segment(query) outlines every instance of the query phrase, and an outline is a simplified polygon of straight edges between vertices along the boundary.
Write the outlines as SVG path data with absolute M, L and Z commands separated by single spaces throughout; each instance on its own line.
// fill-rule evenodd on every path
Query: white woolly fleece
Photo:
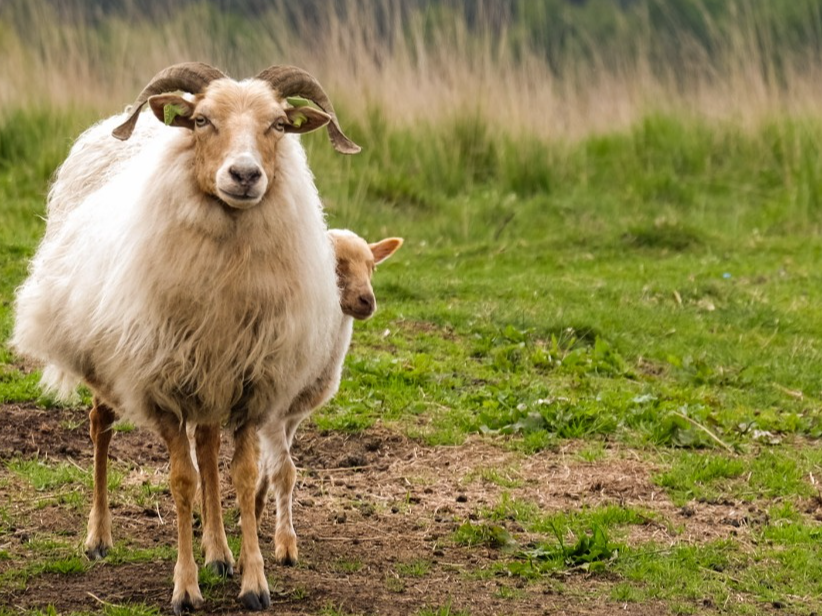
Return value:
M 125 118 L 118 115 L 91 128 L 78 139 L 49 193 L 47 232 L 31 264 L 30 275 L 17 294 L 13 345 L 19 352 L 45 363 L 43 384 L 65 395 L 84 379 L 125 418 L 148 425 L 157 407 L 193 423 L 260 421 L 286 409 L 294 397 L 337 358 L 336 339 L 342 325 L 333 251 L 327 239 L 321 204 L 299 138 L 287 134 L 279 145 L 277 182 L 259 205 L 238 214 L 198 191 L 191 172 L 194 164 L 189 132 L 143 117 L 129 142 L 116 141 L 109 132 Z M 244 416 L 228 417 L 242 394 Z

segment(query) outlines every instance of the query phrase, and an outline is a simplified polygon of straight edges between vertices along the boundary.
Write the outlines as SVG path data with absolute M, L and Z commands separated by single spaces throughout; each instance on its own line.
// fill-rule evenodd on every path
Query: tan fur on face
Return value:
M 207 121 L 206 126 L 195 126 L 193 134 L 195 154 L 195 175 L 200 189 L 207 193 L 219 196 L 216 180 L 218 172 L 230 157 L 245 151 L 255 149 L 259 156 L 257 160 L 267 180 L 266 194 L 273 184 L 277 165 L 277 147 L 284 133 L 271 128 L 278 118 L 286 118 L 285 111 L 272 90 L 264 84 L 255 82 L 240 84 L 231 80 L 219 80 L 212 83 L 195 106 L 192 118 L 204 117 Z
M 286 133 L 305 133 L 318 129 L 328 123 L 330 116 L 312 107 L 286 108 L 268 85 L 259 81 L 236 82 L 227 78 L 211 82 L 205 92 L 197 95 L 190 100 L 174 94 L 153 95 L 148 102 L 157 120 L 192 131 L 194 155 L 194 176 L 200 190 L 219 199 L 233 208 L 244 209 L 254 206 L 265 197 L 273 185 L 278 171 L 277 153 L 279 144 Z M 255 174 L 253 180 L 241 181 L 242 171 Z M 166 120 L 166 109 L 170 107 L 176 112 Z

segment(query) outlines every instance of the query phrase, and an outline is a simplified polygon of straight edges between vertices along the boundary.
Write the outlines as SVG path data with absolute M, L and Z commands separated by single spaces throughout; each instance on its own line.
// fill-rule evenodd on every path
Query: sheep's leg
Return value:
M 200 473 L 202 500 L 203 533 L 202 544 L 205 555 L 205 562 L 217 575 L 232 577 L 234 560 L 226 538 L 221 507 L 218 459 L 220 444 L 220 426 L 197 425 L 195 440 L 197 459 Z
M 255 489 L 257 481 L 259 448 L 256 427 L 246 425 L 235 431 L 235 450 L 231 468 L 232 479 L 237 494 L 242 534 L 242 545 L 239 563 L 242 573 L 242 581 L 239 599 L 246 608 L 253 610 L 259 610 L 270 606 L 270 596 L 267 581 L 265 577 L 263 560 L 259 545 L 255 507 Z
M 175 615 L 201 606 L 203 600 L 199 589 L 197 568 L 193 553 L 192 512 L 197 484 L 197 472 L 192 462 L 189 442 L 184 424 L 180 424 L 176 417 L 163 413 L 159 422 L 159 433 L 166 442 L 170 456 L 170 472 L 169 481 L 176 508 L 178 537 L 178 556 L 174 571 L 174 589 L 172 599 L 172 605 Z
M 290 454 L 291 447 L 297 427 L 310 412 L 325 403 L 337 390 L 339 379 L 332 376 L 321 378 L 311 387 L 303 391 L 291 405 L 284 424 L 270 424 L 263 435 L 268 450 L 269 464 L 264 475 L 258 484 L 256 500 L 258 522 L 264 510 L 269 483 L 274 486 L 277 514 L 275 534 L 275 560 L 280 564 L 289 566 L 297 563 L 298 559 L 297 536 L 293 526 L 293 492 L 296 482 L 296 469 Z
M 107 467 L 109 446 L 112 435 L 111 428 L 115 419 L 115 412 L 95 396 L 93 400 L 93 405 L 89 415 L 90 423 L 90 435 L 94 448 L 94 471 L 93 498 L 91 511 L 89 516 L 87 538 L 85 544 L 86 553 L 90 559 L 95 560 L 105 557 L 108 551 L 113 545 L 111 530 L 111 516 L 109 508 L 107 486 Z
M 298 557 L 297 539 L 292 520 L 293 490 L 296 482 L 296 468 L 292 460 L 285 426 L 281 426 L 271 437 L 272 453 L 271 466 L 269 470 L 275 495 L 277 514 L 275 533 L 275 560 L 280 564 L 289 566 L 297 563 Z
M 255 519 L 256 517 L 258 527 L 261 525 L 262 517 L 265 510 L 268 492 L 270 485 L 270 481 L 267 468 L 263 468 L 259 474 L 255 496 Z

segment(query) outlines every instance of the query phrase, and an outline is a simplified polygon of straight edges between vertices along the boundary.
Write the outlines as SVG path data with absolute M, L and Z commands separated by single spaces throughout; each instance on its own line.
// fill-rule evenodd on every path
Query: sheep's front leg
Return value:
M 217 574 L 224 577 L 233 575 L 234 560 L 226 538 L 221 507 L 218 458 L 220 447 L 220 426 L 197 425 L 195 440 L 197 460 L 200 472 L 202 500 L 203 534 L 202 543 L 205 556 L 205 564 Z
M 89 415 L 90 423 L 90 436 L 94 449 L 94 467 L 93 500 L 88 522 L 88 530 L 85 545 L 86 553 L 90 559 L 95 560 L 105 557 L 108 551 L 113 545 L 111 530 L 111 516 L 109 508 L 107 486 L 107 470 L 108 452 L 112 434 L 111 428 L 115 419 L 115 412 L 95 396 L 93 400 L 93 405 Z
M 175 416 L 163 414 L 159 424 L 160 433 L 167 445 L 170 456 L 170 475 L 169 479 L 171 491 L 176 506 L 178 538 L 178 556 L 174 571 L 174 589 L 172 599 L 172 606 L 175 614 L 195 609 L 201 605 L 203 600 L 199 589 L 197 568 L 193 553 L 192 512 L 197 483 L 197 472 L 192 462 L 189 442 L 184 424 L 180 423 Z
M 237 494 L 242 534 L 242 544 L 239 565 L 242 570 L 242 581 L 239 599 L 247 609 L 259 610 L 270 606 L 270 596 L 267 581 L 265 577 L 263 560 L 259 545 L 255 507 L 255 489 L 258 471 L 258 436 L 255 428 L 247 425 L 238 429 L 235 433 L 235 450 L 231 469 L 232 479 Z

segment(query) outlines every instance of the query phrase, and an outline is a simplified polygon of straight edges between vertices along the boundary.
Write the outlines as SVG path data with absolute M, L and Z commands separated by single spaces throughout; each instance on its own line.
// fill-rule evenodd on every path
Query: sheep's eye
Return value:
M 285 120 L 282 118 L 278 118 L 270 127 L 279 132 L 283 132 L 285 127 Z
M 201 128 L 204 127 L 209 124 L 209 120 L 204 116 L 200 115 L 196 117 L 195 116 L 194 122 L 196 126 Z

